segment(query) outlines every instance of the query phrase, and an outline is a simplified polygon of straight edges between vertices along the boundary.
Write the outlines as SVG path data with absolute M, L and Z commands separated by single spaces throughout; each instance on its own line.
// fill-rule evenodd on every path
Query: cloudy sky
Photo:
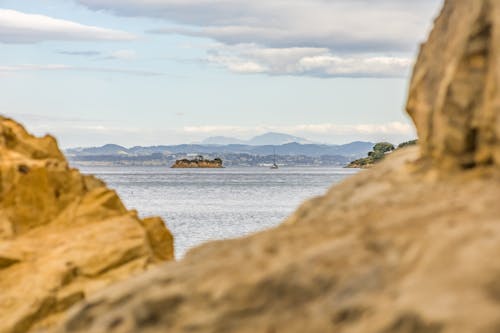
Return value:
M 419 44 L 424 40 L 441 5 L 439 0 L 154 0 L 0 0 L 0 113 L 22 121 L 32 132 L 55 134 L 63 147 L 99 145 L 112 142 L 128 146 L 195 142 L 210 136 L 231 136 L 244 138 L 270 131 L 284 132 L 327 143 L 342 143 L 355 140 L 388 140 L 397 142 L 414 136 L 413 129 L 403 112 L 409 75 Z

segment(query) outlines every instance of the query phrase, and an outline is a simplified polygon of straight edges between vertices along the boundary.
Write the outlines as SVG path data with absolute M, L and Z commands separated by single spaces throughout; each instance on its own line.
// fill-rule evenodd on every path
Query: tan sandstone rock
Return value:
M 424 155 L 444 167 L 473 167 L 477 165 L 500 165 L 500 94 L 498 90 L 500 82 L 500 2 L 495 0 L 460 0 L 458 1 L 447 1 L 428 42 L 424 45 L 416 64 L 408 101 L 408 111 L 414 120 L 417 128 Z
M 183 261 L 156 269 L 106 290 L 71 311 L 67 320 L 56 332 L 104 333 L 161 332 L 222 333 L 227 332 L 258 333 L 491 333 L 500 332 L 500 262 L 497 257 L 500 252 L 500 172 L 498 156 L 498 100 L 500 95 L 497 89 L 500 22 L 500 0 L 448 0 L 427 44 L 422 49 L 411 86 L 408 109 L 415 121 L 422 141 L 422 152 L 416 147 L 404 149 L 389 156 L 386 161 L 349 179 L 322 196 L 306 203 L 280 227 L 242 239 L 210 243 L 191 251 Z
M 172 237 L 160 219 L 139 219 L 136 212 L 127 210 L 115 193 L 94 177 L 81 175 L 77 170 L 69 168 L 53 137 L 36 138 L 28 134 L 23 127 L 12 120 L 0 117 L 0 332 L 24 332 L 54 323 L 67 308 L 113 282 L 143 270 L 150 265 L 174 258 Z

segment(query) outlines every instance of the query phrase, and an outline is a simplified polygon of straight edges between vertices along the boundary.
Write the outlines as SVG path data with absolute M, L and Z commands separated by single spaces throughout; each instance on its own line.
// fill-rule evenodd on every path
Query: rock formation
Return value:
M 500 108 L 500 95 L 498 88 L 500 81 L 500 43 L 500 2 L 493 0 L 461 0 L 459 1 L 447 1 L 428 42 L 423 46 L 414 71 L 407 109 L 416 124 L 424 157 L 428 158 L 443 168 L 469 168 L 478 165 L 500 165 Z
M 280 227 L 242 239 L 210 243 L 191 251 L 184 260 L 113 286 L 72 311 L 66 322 L 55 332 L 131 332 L 207 332 L 370 333 L 500 333 L 500 263 L 496 257 L 500 251 L 500 189 L 498 103 L 499 66 L 500 0 L 448 0 L 418 60 L 411 86 L 408 107 L 420 134 L 421 146 L 402 149 L 371 169 L 360 173 L 330 190 L 327 194 L 306 203 Z
M 81 175 L 77 170 L 69 168 L 53 137 L 36 138 L 28 134 L 23 127 L 12 120 L 0 117 L 0 332 L 22 332 L 48 326 L 56 322 L 70 306 L 111 283 L 143 270 L 150 265 L 174 258 L 172 236 L 159 218 L 139 219 L 135 211 L 127 211 L 114 191 L 110 190 L 100 181 L 94 177 Z
M 191 160 L 187 159 L 178 160 L 170 167 L 173 168 L 223 168 L 223 162 L 220 158 L 216 158 L 213 160 L 209 160 L 203 158 L 203 157 L 199 157 Z

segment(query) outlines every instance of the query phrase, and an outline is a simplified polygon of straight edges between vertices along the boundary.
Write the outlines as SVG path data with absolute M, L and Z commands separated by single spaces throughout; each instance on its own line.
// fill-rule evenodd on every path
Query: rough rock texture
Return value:
M 500 263 L 497 258 L 500 248 L 500 207 L 498 203 L 500 171 L 478 168 L 446 176 L 414 166 L 419 148 L 408 148 L 395 153 L 385 161 L 335 187 L 325 196 L 306 203 L 281 227 L 243 239 L 218 242 L 205 245 L 190 252 L 183 261 L 153 270 L 135 279 L 116 285 L 72 311 L 61 332 L 101 333 L 108 332 L 191 332 L 216 333 L 231 332 L 252 333 L 256 332 L 319 333 L 330 332 L 385 333 L 495 333 L 500 331 Z
M 0 332 L 23 332 L 54 323 L 67 308 L 113 282 L 145 269 L 149 265 L 174 258 L 172 236 L 159 218 L 139 219 L 135 211 L 127 211 L 114 191 L 108 189 L 102 182 L 91 176 L 84 176 L 74 169 L 70 169 L 56 142 L 52 137 L 36 138 L 28 134 L 23 127 L 11 120 L 0 116 Z
M 416 124 L 424 156 L 432 159 L 442 167 L 453 168 L 460 167 L 464 168 L 480 165 L 500 164 L 500 94 L 498 90 L 500 82 L 500 2 L 496 0 L 460 0 L 458 1 L 447 1 L 428 42 L 423 46 L 416 65 L 409 95 L 408 110 Z
M 244 239 L 217 242 L 205 245 L 190 252 L 183 261 L 156 269 L 136 278 L 114 286 L 71 311 L 68 319 L 56 332 L 127 332 L 279 333 L 328 332 L 357 333 L 500 333 L 500 221 L 499 188 L 500 170 L 497 166 L 497 76 L 497 35 L 500 31 L 500 2 L 496 0 L 448 0 L 428 42 L 423 48 L 412 82 L 408 108 L 415 120 L 422 140 L 422 152 L 416 147 L 406 148 L 393 154 L 380 164 L 349 179 L 323 196 L 306 203 L 282 226 Z

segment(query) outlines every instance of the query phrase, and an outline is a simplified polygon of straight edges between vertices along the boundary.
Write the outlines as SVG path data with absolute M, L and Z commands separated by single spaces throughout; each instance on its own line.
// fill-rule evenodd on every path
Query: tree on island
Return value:
M 417 140 L 411 140 L 413 141 L 402 142 L 397 148 L 392 144 L 388 142 L 379 142 L 373 147 L 372 151 L 368 152 L 368 157 L 359 159 L 351 162 L 347 167 L 350 168 L 365 168 L 370 166 L 384 159 L 385 155 L 389 154 L 398 149 L 404 148 L 404 147 L 417 144 Z

